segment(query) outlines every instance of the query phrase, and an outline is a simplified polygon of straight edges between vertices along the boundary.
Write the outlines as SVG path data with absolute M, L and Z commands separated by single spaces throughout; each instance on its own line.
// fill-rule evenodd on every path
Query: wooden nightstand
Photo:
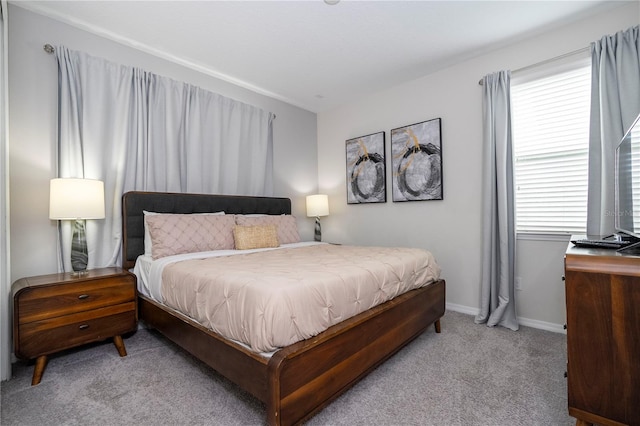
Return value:
M 91 270 L 81 276 L 74 276 L 70 273 L 63 273 L 23 278 L 15 282 L 12 287 L 14 305 L 13 324 L 14 349 L 16 357 L 27 360 L 37 358 L 31 385 L 38 385 L 44 372 L 48 355 L 66 349 L 92 342 L 104 340 L 112 337 L 120 356 L 126 356 L 126 350 L 121 335 L 125 333 L 135 331 L 137 326 L 136 276 L 120 268 L 103 268 Z

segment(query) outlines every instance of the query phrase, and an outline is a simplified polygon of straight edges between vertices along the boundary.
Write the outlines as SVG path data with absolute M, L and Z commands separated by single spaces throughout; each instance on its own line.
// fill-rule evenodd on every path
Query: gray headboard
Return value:
M 124 194 L 122 203 L 123 251 L 122 256 L 123 268 L 128 269 L 133 267 L 138 256 L 144 253 L 144 221 L 143 210 L 162 213 L 178 213 L 182 214 L 214 212 L 223 211 L 229 214 L 291 214 L 291 203 L 290 198 L 196 194 L 151 192 L 132 191 Z

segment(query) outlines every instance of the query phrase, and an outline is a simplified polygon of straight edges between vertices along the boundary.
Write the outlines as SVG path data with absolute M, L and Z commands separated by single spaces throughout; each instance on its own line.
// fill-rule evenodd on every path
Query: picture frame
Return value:
M 375 133 L 347 140 L 345 144 L 346 154 L 347 188 L 347 204 L 382 203 L 386 202 L 386 178 L 385 131 Z
M 442 160 L 441 119 L 436 118 L 391 130 L 392 182 L 392 198 L 394 202 L 433 200 L 443 200 Z

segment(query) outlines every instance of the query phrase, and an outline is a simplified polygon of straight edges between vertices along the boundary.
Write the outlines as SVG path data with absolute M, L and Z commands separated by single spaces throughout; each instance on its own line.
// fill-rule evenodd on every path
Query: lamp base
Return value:
M 88 253 L 85 229 L 85 220 L 77 219 L 74 224 L 71 248 L 71 264 L 73 271 L 75 277 L 86 273 L 88 258 Z
M 314 239 L 316 241 L 320 242 L 321 240 L 321 231 L 320 218 L 316 216 L 315 220 Z

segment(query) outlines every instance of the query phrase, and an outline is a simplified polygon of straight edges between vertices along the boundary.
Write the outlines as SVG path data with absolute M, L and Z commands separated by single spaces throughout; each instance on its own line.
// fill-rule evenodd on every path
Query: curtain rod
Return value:
M 512 71 L 512 73 L 516 73 L 535 67 L 542 65 L 574 55 L 587 51 L 591 48 L 589 47 L 585 47 L 580 49 L 559 55 L 539 62 L 522 67 Z M 483 85 L 483 79 L 480 79 L 478 83 L 479 85 Z
M 48 44 L 44 44 L 43 48 L 46 53 L 50 54 L 54 53 L 55 49 L 52 45 L 47 43 Z M 274 121 L 276 118 L 276 114 L 272 113 Z

